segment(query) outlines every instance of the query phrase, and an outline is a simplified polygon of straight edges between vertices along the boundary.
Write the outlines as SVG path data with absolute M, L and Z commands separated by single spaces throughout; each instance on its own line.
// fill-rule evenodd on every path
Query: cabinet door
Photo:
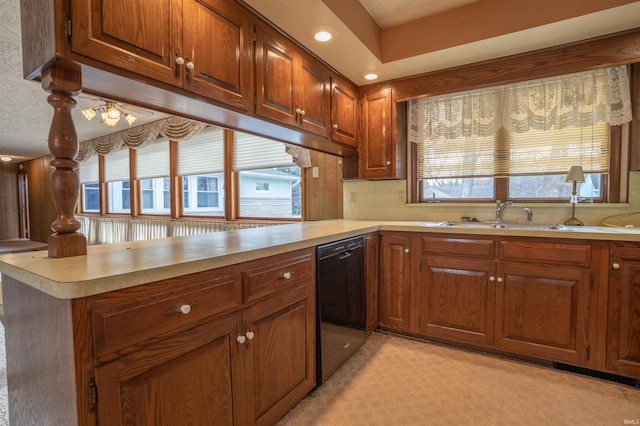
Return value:
M 359 151 L 360 176 L 364 178 L 388 178 L 393 176 L 395 172 L 395 152 L 394 148 L 392 108 L 393 103 L 391 97 L 392 93 L 390 89 L 383 89 L 375 92 L 364 94 L 362 101 L 362 117 L 363 123 L 362 130 L 363 134 L 360 142 Z
M 73 29 L 71 43 L 73 52 L 104 63 L 159 81 L 180 86 L 182 77 L 176 68 L 176 56 L 182 55 L 182 0 L 149 1 L 139 0 L 119 0 L 116 5 L 98 0 L 72 1 L 72 21 Z
M 420 270 L 416 284 L 417 315 L 415 321 L 415 332 L 425 336 L 441 338 L 463 343 L 487 345 L 493 345 L 495 291 L 493 271 L 494 263 L 490 261 L 472 260 L 463 258 L 447 257 L 423 256 L 420 263 Z
M 589 341 L 588 330 L 589 310 L 591 293 L 590 286 L 590 273 L 588 269 L 537 264 L 505 263 L 498 267 L 496 283 L 496 321 L 495 344 L 497 348 L 539 358 L 582 365 L 587 363 Z
M 376 232 L 375 234 L 367 234 L 365 237 L 365 270 L 366 290 L 367 294 L 366 301 L 366 329 L 369 334 L 378 327 L 379 321 L 379 279 L 380 249 L 379 236 Z
M 357 147 L 356 139 L 358 120 L 358 113 L 359 109 L 357 89 L 339 78 L 334 76 L 331 80 L 331 112 L 332 140 L 341 143 Z
M 294 88 L 295 95 L 297 99 L 298 113 L 298 124 L 305 130 L 326 137 L 329 135 L 330 108 L 330 79 L 327 68 L 316 60 L 305 54 L 299 53 L 298 58 L 297 79 L 298 83 Z
M 184 88 L 199 95 L 214 99 L 247 112 L 251 108 L 252 100 L 252 28 L 249 13 L 237 3 L 218 0 L 184 0 L 183 14 L 183 56 L 185 60 L 184 71 Z M 193 64 L 193 69 L 185 68 L 188 63 Z
M 640 378 L 640 247 L 625 247 L 613 246 L 610 250 L 609 294 L 606 367 L 620 374 L 633 377 Z
M 252 338 L 247 340 L 245 370 L 249 373 L 245 385 L 247 408 L 250 423 L 269 425 L 273 424 L 303 398 L 316 385 L 316 358 L 315 287 L 311 278 L 302 286 L 259 303 L 243 311 L 243 318 L 246 330 L 253 333 Z
M 399 331 L 409 331 L 410 310 L 411 264 L 411 237 L 407 234 L 386 234 L 381 237 L 382 253 L 380 291 L 380 326 Z
M 276 120 L 285 124 L 293 126 L 297 125 L 296 101 L 294 97 L 295 77 L 295 46 L 290 42 L 270 28 L 260 25 L 256 29 L 256 114 Z
M 244 411 L 241 405 L 244 379 L 241 348 L 236 340 L 236 328 L 240 323 L 240 313 L 235 313 L 216 321 L 199 326 L 118 359 L 96 369 L 96 382 L 98 398 L 98 424 L 139 426 L 150 425 L 208 424 L 215 418 L 218 425 L 242 424 L 241 417 Z

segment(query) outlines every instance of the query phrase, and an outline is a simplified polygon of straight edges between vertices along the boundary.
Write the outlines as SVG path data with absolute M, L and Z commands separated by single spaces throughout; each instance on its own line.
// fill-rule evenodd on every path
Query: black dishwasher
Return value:
M 364 238 L 359 236 L 317 247 L 317 385 L 324 383 L 366 340 L 366 291 L 364 271 Z

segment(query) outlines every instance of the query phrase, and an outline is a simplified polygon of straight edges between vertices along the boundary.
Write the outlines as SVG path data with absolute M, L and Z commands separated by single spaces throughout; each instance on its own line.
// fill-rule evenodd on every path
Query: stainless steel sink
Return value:
M 438 224 L 438 226 L 460 228 L 495 229 L 503 229 L 526 230 L 550 230 L 573 231 L 573 229 L 562 224 L 531 224 L 513 223 L 479 222 L 456 222 L 446 221 Z

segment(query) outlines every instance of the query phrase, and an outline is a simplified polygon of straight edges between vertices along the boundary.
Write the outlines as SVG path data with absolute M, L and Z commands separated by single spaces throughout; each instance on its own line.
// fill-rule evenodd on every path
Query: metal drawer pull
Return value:
M 291 279 L 292 275 L 292 273 L 290 272 L 284 272 L 278 276 L 279 279 L 283 279 L 287 280 Z
M 183 304 L 179 306 L 173 307 L 165 311 L 165 315 L 172 315 L 181 314 L 186 315 L 190 313 L 192 308 L 196 306 L 198 303 L 194 301 L 188 304 Z
M 613 263 L 612 266 L 613 269 L 618 269 L 620 268 L 620 264 L 618 263 Z
M 244 344 L 246 341 L 246 337 L 244 335 L 241 335 L 237 336 L 237 342 L 240 344 Z

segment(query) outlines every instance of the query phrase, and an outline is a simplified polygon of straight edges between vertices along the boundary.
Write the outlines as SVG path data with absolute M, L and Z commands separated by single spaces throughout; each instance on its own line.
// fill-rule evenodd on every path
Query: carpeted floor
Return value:
M 640 389 L 606 381 L 511 360 L 408 339 L 383 333 L 374 333 L 359 351 L 320 388 L 314 391 L 281 420 L 278 425 L 328 426 L 495 425 L 611 425 L 640 424 Z M 8 425 L 6 367 L 4 344 L 4 328 L 0 326 L 0 426 Z
M 609 425 L 640 424 L 640 389 L 620 384 L 531 364 L 413 340 L 382 333 L 374 333 L 357 353 L 321 387 L 302 401 L 279 422 L 277 426 L 304 425 L 330 426 L 491 425 Z

